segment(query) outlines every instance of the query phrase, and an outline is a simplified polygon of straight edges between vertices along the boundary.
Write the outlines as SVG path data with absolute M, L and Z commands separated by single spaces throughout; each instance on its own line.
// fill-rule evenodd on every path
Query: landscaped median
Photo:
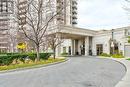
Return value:
M 52 58 L 47 59 L 49 60 L 44 60 L 37 62 L 26 63 L 22 64 L 24 63 L 12 65 L 6 66 L 0 66 L 0 71 L 4 71 L 7 70 L 5 71 L 9 70 L 13 70 L 18 69 L 18 70 L 23 68 L 24 69 L 35 68 L 40 67 L 45 65 L 54 64 L 66 61 L 66 59 L 64 58 L 58 58 L 54 59 Z
M 34 55 L 36 54 L 8 54 L 0 55 L 0 72 L 5 72 L 12 71 L 21 70 L 25 69 L 36 68 L 49 65 L 55 64 L 63 62 L 67 60 L 66 58 L 57 58 L 53 59 L 55 58 L 50 58 L 50 54 L 46 53 L 41 53 L 40 56 L 40 61 L 35 62 L 35 60 L 34 60 L 36 56 Z

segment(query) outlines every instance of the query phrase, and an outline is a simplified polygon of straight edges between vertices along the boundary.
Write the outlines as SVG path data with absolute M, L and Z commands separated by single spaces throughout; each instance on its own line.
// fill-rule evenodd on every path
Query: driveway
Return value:
M 71 57 L 70 60 L 64 63 L 50 66 L 41 68 L 34 69 L 21 71 L 12 72 L 8 73 L 0 74 L 0 87 L 114 87 L 122 78 L 125 74 L 126 73 L 125 68 L 124 66 L 117 62 L 109 59 L 104 59 L 92 57 Z

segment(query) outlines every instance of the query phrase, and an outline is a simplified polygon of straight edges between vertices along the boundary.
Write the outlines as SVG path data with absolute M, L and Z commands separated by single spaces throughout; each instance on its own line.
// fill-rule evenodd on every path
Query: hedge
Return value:
M 99 54 L 101 55 L 99 56 L 110 57 L 112 56 L 106 53 L 102 53 L 103 54 Z
M 125 57 L 121 54 L 115 54 L 111 56 L 114 58 L 123 58 Z
M 13 62 L 13 58 L 10 56 L 0 56 L 0 65 L 8 65 L 12 63 Z
M 0 65 L 10 65 L 15 59 L 16 61 L 19 60 L 24 63 L 25 63 L 25 61 L 27 58 L 33 61 L 35 61 L 36 57 L 36 53 L 28 53 L 24 54 L 16 53 L 8 53 L 5 55 L 1 55 L 0 58 Z M 52 55 L 49 53 L 40 53 L 40 59 L 43 60 L 48 60 L 48 58 Z

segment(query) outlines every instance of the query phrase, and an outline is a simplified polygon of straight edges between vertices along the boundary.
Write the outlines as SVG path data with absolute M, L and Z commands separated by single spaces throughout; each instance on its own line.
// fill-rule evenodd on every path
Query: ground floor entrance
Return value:
M 60 54 L 67 54 L 72 56 L 79 55 L 79 56 L 86 55 L 84 56 L 92 55 L 92 38 L 88 36 L 84 37 L 83 36 L 78 38 L 73 38 L 69 39 L 68 44 L 66 40 L 65 43 L 62 44 L 61 47 L 62 50 L 61 51 L 62 53 Z
M 96 47 L 97 51 L 97 55 L 101 55 L 103 52 L 103 44 L 97 44 Z

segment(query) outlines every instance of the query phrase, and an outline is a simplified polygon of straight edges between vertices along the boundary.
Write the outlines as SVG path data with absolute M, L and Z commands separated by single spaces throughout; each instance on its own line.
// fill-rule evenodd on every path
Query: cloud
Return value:
M 113 28 L 126 26 L 130 25 L 130 20 L 128 20 L 128 17 L 126 13 L 123 9 L 123 5 L 124 1 L 122 0 L 83 0 L 79 2 L 78 9 L 78 15 L 79 13 L 78 20 L 78 26 L 80 27 L 92 29 L 109 29 Z

